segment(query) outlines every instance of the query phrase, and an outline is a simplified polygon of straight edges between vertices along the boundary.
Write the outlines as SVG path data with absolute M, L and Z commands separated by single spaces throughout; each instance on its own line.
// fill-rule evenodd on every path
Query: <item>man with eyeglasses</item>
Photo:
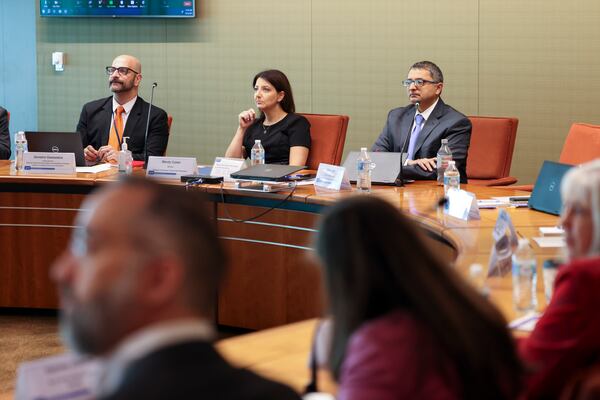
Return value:
M 109 87 L 113 95 L 109 97 L 87 103 L 83 107 L 77 127 L 77 131 L 81 135 L 84 148 L 84 155 L 87 163 L 105 162 L 116 163 L 123 141 L 123 137 L 130 137 L 127 141 L 128 149 L 132 152 L 134 160 L 144 160 L 144 148 L 147 147 L 147 156 L 164 156 L 168 141 L 168 132 L 167 115 L 165 111 L 153 105 L 151 110 L 147 138 L 146 132 L 149 104 L 137 95 L 142 78 L 142 69 L 140 61 L 135 57 L 128 55 L 120 55 L 113 60 L 111 66 L 106 67 L 106 72 L 109 78 Z
M 450 106 L 445 104 L 440 97 L 443 89 L 443 74 L 437 65 L 429 61 L 421 61 L 412 65 L 403 84 L 407 89 L 410 105 L 393 109 L 389 112 L 386 124 L 378 138 L 372 147 L 372 151 L 397 152 L 407 152 L 407 157 L 403 171 L 403 178 L 419 180 L 437 179 L 436 162 L 436 156 L 441 144 L 441 139 L 447 139 L 453 158 L 459 171 L 462 183 L 467 183 L 466 162 L 471 132 L 471 123 L 467 117 Z
M 55 262 L 51 270 L 52 279 L 56 282 L 61 301 L 60 324 L 62 336 L 68 346 L 77 353 L 100 357 L 104 362 L 99 376 L 96 399 L 109 400 L 133 399 L 154 400 L 162 399 L 285 400 L 301 400 L 291 389 L 229 364 L 213 347 L 216 336 L 215 321 L 217 290 L 226 274 L 226 258 L 204 195 L 195 191 L 188 192 L 143 178 L 130 178 L 100 189 L 88 198 L 77 218 L 79 229 L 74 230 L 70 245 Z

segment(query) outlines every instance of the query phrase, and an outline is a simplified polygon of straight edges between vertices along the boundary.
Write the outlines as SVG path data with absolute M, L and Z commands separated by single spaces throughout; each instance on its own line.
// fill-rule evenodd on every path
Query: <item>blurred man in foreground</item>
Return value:
M 68 345 L 79 353 L 100 356 L 106 358 L 106 368 L 100 383 L 101 399 L 178 399 L 182 398 L 257 399 L 298 399 L 297 395 L 285 386 L 266 380 L 248 371 L 233 368 L 216 352 L 211 343 L 214 336 L 213 316 L 216 290 L 224 273 L 224 255 L 216 236 L 213 222 L 206 213 L 207 207 L 199 195 L 141 179 L 131 179 L 101 190 L 86 201 L 78 217 L 80 229 L 76 229 L 70 246 L 53 266 L 52 277 L 57 282 L 61 299 L 61 331 Z

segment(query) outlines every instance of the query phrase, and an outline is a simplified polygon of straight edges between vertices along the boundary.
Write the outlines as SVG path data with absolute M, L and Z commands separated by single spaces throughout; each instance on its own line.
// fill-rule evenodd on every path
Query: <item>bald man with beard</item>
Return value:
M 87 103 L 83 107 L 77 127 L 77 132 L 81 135 L 86 162 L 93 164 L 99 162 L 118 163 L 117 155 L 121 148 L 123 137 L 130 137 L 127 141 L 128 147 L 133 154 L 134 160 L 144 160 L 144 148 L 147 147 L 147 156 L 163 156 L 166 150 L 169 135 L 167 119 L 167 112 L 153 105 L 151 109 L 147 140 L 145 138 L 146 125 L 148 116 L 149 104 L 138 96 L 139 87 L 142 80 L 142 65 L 138 59 L 129 55 L 120 55 L 114 59 L 111 65 L 106 67 L 109 87 L 113 95 L 109 97 Z

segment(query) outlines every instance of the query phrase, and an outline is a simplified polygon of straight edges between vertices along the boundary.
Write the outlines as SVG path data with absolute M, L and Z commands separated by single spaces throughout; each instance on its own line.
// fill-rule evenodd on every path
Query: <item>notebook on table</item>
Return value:
M 560 214 L 562 206 L 562 201 L 560 189 L 562 179 L 566 172 L 574 166 L 550 161 L 544 161 L 535 183 L 528 205 L 532 209 L 556 215 Z
M 371 181 L 373 184 L 384 185 L 394 185 L 399 174 L 400 169 L 401 157 L 402 154 L 402 161 L 406 161 L 406 153 L 386 152 L 368 152 L 369 157 L 375 166 L 371 174 Z M 356 182 L 357 178 L 357 161 L 360 156 L 360 152 L 356 151 L 352 151 L 347 156 L 343 164 L 351 182 Z
M 298 171 L 306 168 L 306 166 L 295 166 L 275 164 L 258 164 L 231 174 L 230 177 L 234 179 L 258 181 L 286 181 L 288 176 Z
M 79 133 L 69 132 L 32 132 L 25 132 L 26 139 L 27 139 L 28 151 L 33 152 L 51 152 L 74 153 L 75 157 L 76 166 L 86 166 L 81 137 Z

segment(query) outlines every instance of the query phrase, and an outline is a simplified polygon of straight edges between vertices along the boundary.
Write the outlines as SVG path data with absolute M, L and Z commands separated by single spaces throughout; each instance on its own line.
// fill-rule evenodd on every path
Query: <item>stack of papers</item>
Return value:
M 561 227 L 554 226 L 550 227 L 540 227 L 539 230 L 543 237 L 534 237 L 533 240 L 537 243 L 539 247 L 544 248 L 561 248 L 566 246 L 564 235 L 564 231 Z
M 104 164 L 100 164 L 92 166 L 88 166 L 76 167 L 76 172 L 81 173 L 98 173 L 110 170 L 112 168 L 112 164 L 108 163 L 102 163 Z M 118 165 L 114 165 L 115 169 Z
M 555 226 L 553 227 L 540 227 L 539 229 L 540 233 L 544 236 L 560 236 L 564 235 L 564 230 L 559 227 Z
M 566 242 L 564 237 L 560 236 L 546 236 L 542 237 L 534 237 L 533 239 L 539 247 L 544 248 L 560 248 L 566 246 Z

